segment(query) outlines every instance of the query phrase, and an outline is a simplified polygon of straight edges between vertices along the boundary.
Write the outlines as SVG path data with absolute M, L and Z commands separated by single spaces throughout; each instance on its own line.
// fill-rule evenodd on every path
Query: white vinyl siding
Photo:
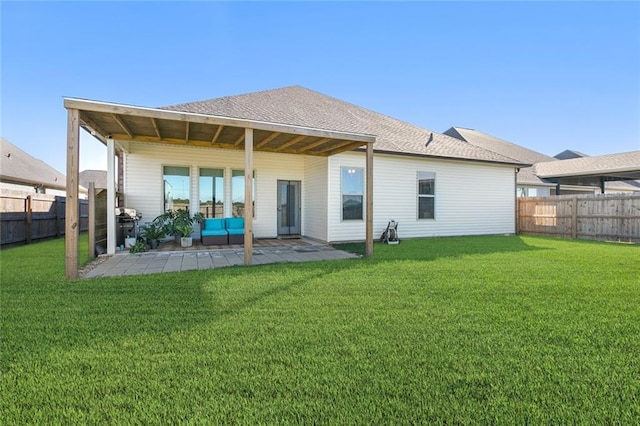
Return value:
M 326 157 L 310 156 L 305 156 L 305 173 L 302 188 L 302 196 L 303 210 L 306 214 L 303 218 L 303 235 L 315 239 L 322 241 L 327 241 L 327 215 L 328 187 L 327 183 L 328 161 Z
M 373 227 L 374 240 L 378 238 L 391 219 L 398 221 L 399 238 L 468 235 L 499 234 L 511 234 L 515 232 L 515 197 L 514 172 L 513 167 L 464 161 L 439 160 L 404 156 L 375 154 L 374 159 L 374 204 Z M 330 191 L 329 204 L 329 241 L 341 241 L 364 240 L 365 231 L 364 224 L 353 221 L 341 222 L 339 217 L 341 200 L 339 186 L 341 166 L 364 167 L 365 159 L 363 153 L 346 153 L 330 157 L 329 184 Z M 416 172 L 425 170 L 434 173 L 437 178 L 437 191 L 435 207 L 435 220 L 418 220 L 416 213 Z
M 125 170 L 126 182 L 125 203 L 127 207 L 134 208 L 143 215 L 142 222 L 147 222 L 163 212 L 162 166 L 168 164 L 175 166 L 185 166 L 190 168 L 191 176 L 198 176 L 199 168 L 219 168 L 225 170 L 225 196 L 229 198 L 231 191 L 231 170 L 244 170 L 244 151 L 172 146 L 148 143 L 129 143 Z M 281 154 L 254 152 L 254 169 L 256 173 L 256 216 L 254 220 L 254 235 L 258 238 L 275 238 L 277 234 L 277 179 L 303 181 L 303 189 L 305 174 L 304 169 L 305 157 L 300 155 Z M 197 211 L 198 179 L 191 179 L 192 202 L 190 207 L 191 211 Z M 225 216 L 231 216 L 230 202 L 225 202 Z M 304 224 L 305 207 L 303 203 L 302 211 Z
M 515 232 L 515 193 L 514 171 L 512 167 L 474 162 L 432 159 L 394 155 L 374 154 L 374 239 L 378 238 L 392 218 L 399 223 L 398 232 L 399 238 L 465 235 L 496 234 L 511 234 Z M 365 155 L 361 152 L 351 152 L 325 158 L 299 155 L 254 152 L 254 169 L 256 173 L 256 217 L 254 221 L 254 233 L 257 238 L 275 238 L 277 234 L 277 180 L 302 181 L 302 231 L 305 236 L 328 242 L 365 240 L 365 220 L 341 221 L 341 167 L 365 168 Z M 198 176 L 200 168 L 224 168 L 226 198 L 231 194 L 231 171 L 244 169 L 244 152 L 240 151 L 163 145 L 147 143 L 128 143 L 125 161 L 125 206 L 135 209 L 143 215 L 142 222 L 150 221 L 163 211 L 162 167 L 166 165 L 190 167 L 190 176 Z M 437 187 L 434 220 L 417 220 L 416 177 L 418 171 L 428 171 L 435 174 Z M 198 179 L 191 179 L 191 211 L 198 211 Z M 231 215 L 229 200 L 225 200 L 225 216 Z

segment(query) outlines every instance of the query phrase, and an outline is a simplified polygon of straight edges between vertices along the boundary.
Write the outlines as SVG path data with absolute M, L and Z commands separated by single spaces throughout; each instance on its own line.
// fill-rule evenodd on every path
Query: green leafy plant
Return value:
M 143 231 L 146 238 L 150 240 L 156 240 L 164 237 L 166 233 L 162 224 L 154 222 L 152 222 L 147 225 L 141 227 Z
M 202 223 L 204 216 L 200 213 L 196 213 L 192 217 L 187 209 L 179 209 L 173 212 L 164 213 L 170 218 L 167 221 L 169 225 L 168 226 L 171 230 L 170 234 L 176 236 L 189 236 L 193 231 L 193 223 Z
M 193 225 L 189 224 L 181 223 L 182 224 L 177 224 L 175 227 L 177 231 L 178 232 L 179 232 L 181 236 L 186 237 L 188 237 L 193 233 L 194 229 Z
M 147 251 L 145 243 L 141 241 L 137 241 L 134 245 L 130 247 L 130 253 L 142 253 Z

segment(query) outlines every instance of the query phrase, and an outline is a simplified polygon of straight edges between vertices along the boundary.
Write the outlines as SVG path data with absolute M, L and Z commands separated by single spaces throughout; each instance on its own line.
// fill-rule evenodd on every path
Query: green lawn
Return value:
M 133 423 L 336 424 L 446 423 L 453 424 L 639 424 L 640 420 L 640 246 L 505 236 L 406 240 L 397 246 L 376 245 L 374 259 L 225 268 L 214 270 L 65 282 L 64 277 L 64 241 L 56 240 L 0 251 L 1 291 L 0 423 L 113 424 Z

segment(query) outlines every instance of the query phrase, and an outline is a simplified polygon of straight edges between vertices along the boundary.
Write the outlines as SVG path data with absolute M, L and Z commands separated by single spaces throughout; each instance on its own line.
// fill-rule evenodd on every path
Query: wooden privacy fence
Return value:
M 65 232 L 65 211 L 66 197 L 43 194 L 12 193 L 4 190 L 0 195 L 0 245 L 5 246 L 14 244 L 29 243 L 42 239 L 64 236 Z M 88 200 L 80 200 L 80 231 L 86 231 L 88 227 Z
M 640 193 L 628 194 L 567 195 L 544 197 L 522 197 L 517 199 L 517 229 L 519 234 L 545 235 L 569 238 L 640 243 Z

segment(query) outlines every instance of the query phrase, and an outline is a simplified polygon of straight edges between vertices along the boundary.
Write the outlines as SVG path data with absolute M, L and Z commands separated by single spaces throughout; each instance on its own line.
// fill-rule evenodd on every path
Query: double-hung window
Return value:
M 435 219 L 435 173 L 429 172 L 417 172 L 417 191 L 418 219 Z
M 363 173 L 363 169 L 354 167 L 342 167 L 341 171 L 342 213 L 342 220 L 363 220 L 363 188 L 364 184 Z

